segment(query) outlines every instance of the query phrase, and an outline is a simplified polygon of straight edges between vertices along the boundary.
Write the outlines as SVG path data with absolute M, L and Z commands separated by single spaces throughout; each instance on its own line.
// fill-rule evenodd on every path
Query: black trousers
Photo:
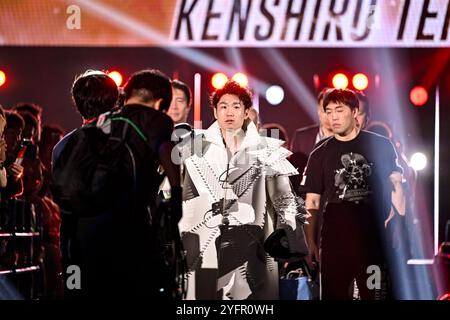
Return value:
M 125 223 L 121 225 L 109 212 L 94 217 L 74 219 L 72 221 L 64 220 L 61 231 L 64 262 L 65 267 L 76 264 L 81 270 L 81 289 L 70 289 L 65 287 L 65 299 L 102 299 L 119 298 L 123 299 L 144 298 L 171 299 L 169 271 L 164 259 L 161 246 L 155 234 L 150 227 L 138 225 L 132 227 Z
M 351 300 L 353 296 L 353 281 L 355 278 L 362 300 L 370 300 L 383 299 L 385 295 L 386 283 L 386 271 L 383 252 L 374 212 L 362 205 L 357 206 L 343 203 L 345 204 L 329 204 L 324 214 L 324 221 L 322 229 L 321 248 L 321 295 L 323 300 Z

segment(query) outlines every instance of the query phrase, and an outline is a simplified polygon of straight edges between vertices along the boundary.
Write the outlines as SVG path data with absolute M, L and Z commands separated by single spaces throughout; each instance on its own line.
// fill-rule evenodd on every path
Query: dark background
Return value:
M 313 74 L 319 74 L 322 86 L 331 86 L 331 75 L 338 71 L 344 71 L 350 75 L 361 71 L 369 76 L 369 88 L 365 91 L 371 103 L 372 119 L 386 121 L 394 128 L 394 133 L 399 136 L 405 147 L 405 154 L 409 157 L 416 151 L 424 152 L 428 157 L 428 167 L 419 174 L 419 183 L 423 186 L 426 210 L 431 220 L 433 212 L 434 106 L 436 85 L 440 87 L 441 122 L 440 159 L 440 242 L 444 237 L 444 227 L 449 215 L 449 157 L 448 150 L 449 145 L 450 67 L 449 61 L 450 49 L 389 49 L 385 48 L 343 49 L 328 48 L 320 49 L 283 48 L 278 49 L 315 97 L 317 91 L 313 84 Z M 0 104 L 7 108 L 20 101 L 37 103 L 44 107 L 43 124 L 57 123 L 68 131 L 80 125 L 81 120 L 71 102 L 70 89 L 76 75 L 88 69 L 119 70 L 125 78 L 135 71 L 148 67 L 159 68 L 170 76 L 176 75 L 193 88 L 193 75 L 198 72 L 202 75 L 202 119 L 204 129 L 214 121 L 207 99 L 212 90 L 210 85 L 211 71 L 198 65 L 184 60 L 162 48 L 32 47 L 0 47 L 0 68 L 6 72 L 8 78 L 6 85 L 0 87 Z M 284 101 L 276 107 L 272 106 L 260 94 L 260 114 L 262 122 L 274 122 L 282 124 L 291 136 L 295 129 L 316 123 L 316 118 L 310 117 L 315 111 L 315 105 L 299 104 L 294 94 L 302 98 L 299 92 L 290 92 L 285 85 L 287 79 L 276 74 L 273 66 L 264 59 L 265 48 L 240 48 L 245 67 L 243 71 L 267 83 L 281 85 L 285 91 Z M 428 103 L 421 108 L 413 107 L 409 100 L 409 92 L 412 86 L 425 84 L 430 95 Z M 226 48 L 203 48 L 198 50 L 227 63 Z M 380 76 L 380 85 L 376 88 L 373 80 L 376 74 Z M 192 111 L 190 117 L 192 123 Z

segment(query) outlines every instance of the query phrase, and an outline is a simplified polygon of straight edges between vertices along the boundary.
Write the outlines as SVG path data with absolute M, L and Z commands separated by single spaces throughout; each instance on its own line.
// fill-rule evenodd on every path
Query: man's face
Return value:
M 325 111 L 323 108 L 323 98 L 318 105 L 318 117 L 319 115 L 320 126 L 326 130 L 331 131 L 332 129 Z
M 355 128 L 356 124 L 356 115 L 358 108 L 352 111 L 349 106 L 346 105 L 339 102 L 330 102 L 326 107 L 326 114 L 332 129 L 333 133 L 342 136 L 347 136 Z
M 366 126 L 368 122 L 368 115 L 366 111 L 365 103 L 361 101 L 359 101 L 359 110 L 356 117 L 357 121 L 357 124 L 360 129 L 364 129 Z
M 226 129 L 236 130 L 242 128 L 245 120 L 248 116 L 248 110 L 246 110 L 243 104 L 240 100 L 238 96 L 231 94 L 224 94 L 219 100 L 217 105 L 214 109 L 214 115 L 218 122 L 221 129 L 228 130 Z
M 190 110 L 187 99 L 183 91 L 179 89 L 172 88 L 172 100 L 169 108 L 167 114 L 171 117 L 175 124 L 182 123 L 186 122 Z
M 29 126 L 25 125 L 25 127 L 22 133 L 22 138 L 24 139 L 26 138 L 32 140 L 34 144 L 35 143 L 38 141 L 34 139 L 38 138 L 37 137 L 36 131 L 37 132 L 36 128 Z
M 6 127 L 4 131 L 4 136 L 7 146 L 7 154 L 14 155 L 15 157 L 15 152 L 17 152 L 17 150 L 20 144 L 22 137 L 22 132 L 23 131 L 18 128 L 10 127 L 11 128 Z

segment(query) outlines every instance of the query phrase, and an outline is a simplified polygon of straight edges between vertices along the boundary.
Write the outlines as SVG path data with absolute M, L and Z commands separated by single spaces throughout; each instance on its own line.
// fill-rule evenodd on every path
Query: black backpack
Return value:
M 102 114 L 97 121 L 78 129 L 72 134 L 53 167 L 51 189 L 55 200 L 63 210 L 74 213 L 81 217 L 95 216 L 106 212 L 115 207 L 120 200 L 132 191 L 136 184 L 136 166 L 133 151 L 127 141 L 128 134 L 137 134 L 144 143 L 148 140 L 139 127 L 131 120 L 122 116 L 119 111 Z

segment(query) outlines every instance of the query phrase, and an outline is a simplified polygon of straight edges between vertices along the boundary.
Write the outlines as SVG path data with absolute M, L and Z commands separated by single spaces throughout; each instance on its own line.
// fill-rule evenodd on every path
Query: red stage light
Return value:
M 248 85 L 248 78 L 244 73 L 240 73 L 240 72 L 233 75 L 232 80 L 236 81 L 238 83 L 243 87 L 247 87 Z
M 412 88 L 410 92 L 410 101 L 416 106 L 423 106 L 428 100 L 428 93 L 426 89 L 424 87 L 420 86 L 415 86 L 417 87 Z
M 123 80 L 123 78 L 121 74 L 117 71 L 111 71 L 113 72 L 109 72 L 108 75 L 111 79 L 112 78 L 118 87 L 122 84 Z
M 318 74 L 314 74 L 313 76 L 313 80 L 314 86 L 316 90 L 316 91 L 320 91 L 320 78 Z
M 347 76 L 341 73 L 340 73 L 333 75 L 332 83 L 335 89 L 346 89 L 348 86 L 348 80 Z
M 450 300 L 450 293 L 445 293 L 438 297 L 438 300 Z
M 228 80 L 228 77 L 223 73 L 222 73 L 218 72 L 220 73 L 215 73 L 212 78 L 211 81 L 212 86 L 216 89 L 221 89 L 225 84 Z
M 361 73 L 359 73 L 354 75 L 352 81 L 353 87 L 357 90 L 361 91 L 365 90 L 368 86 L 369 83 L 368 78 L 365 74 Z
M 6 82 L 6 75 L 1 69 L 0 71 L 0 87 L 4 85 Z

